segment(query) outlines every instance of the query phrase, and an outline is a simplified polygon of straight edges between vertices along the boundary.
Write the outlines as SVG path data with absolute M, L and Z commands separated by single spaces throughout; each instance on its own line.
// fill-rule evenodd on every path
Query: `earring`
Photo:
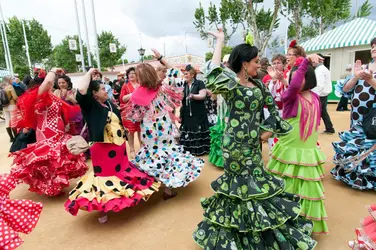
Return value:
M 248 68 L 244 67 L 245 74 L 245 78 L 246 82 L 248 82 L 250 77 L 247 72 L 247 69 Z

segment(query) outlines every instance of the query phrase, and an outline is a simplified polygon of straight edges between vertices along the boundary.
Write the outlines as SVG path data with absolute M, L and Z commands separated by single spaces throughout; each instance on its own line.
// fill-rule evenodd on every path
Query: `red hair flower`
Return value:
M 289 48 L 294 48 L 296 46 L 297 42 L 296 40 L 292 40 L 289 46 Z

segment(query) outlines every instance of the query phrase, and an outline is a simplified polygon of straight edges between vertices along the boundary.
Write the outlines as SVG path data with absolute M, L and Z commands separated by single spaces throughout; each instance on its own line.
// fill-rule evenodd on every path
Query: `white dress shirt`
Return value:
M 332 91 L 332 87 L 331 74 L 329 70 L 322 64 L 321 64 L 316 67 L 315 72 L 316 77 L 317 81 L 317 86 L 311 90 L 320 96 L 320 97 L 324 97 L 329 95 Z

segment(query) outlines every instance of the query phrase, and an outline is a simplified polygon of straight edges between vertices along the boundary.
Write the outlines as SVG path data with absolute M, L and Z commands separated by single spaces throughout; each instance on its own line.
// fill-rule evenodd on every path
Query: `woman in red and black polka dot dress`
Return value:
M 125 139 L 125 131 L 122 124 L 119 110 L 108 98 L 104 84 L 95 81 L 91 81 L 91 76 L 98 71 L 91 69 L 83 78 L 78 87 L 78 92 L 76 98 L 80 106 L 89 129 L 90 141 L 94 142 L 90 150 L 94 172 L 90 172 L 79 181 L 77 185 L 70 193 L 69 199 L 65 204 L 65 209 L 73 215 L 77 215 L 79 209 L 85 210 L 90 212 L 96 210 L 101 212 L 99 222 L 103 223 L 107 221 L 107 212 L 111 211 L 118 212 L 125 208 L 135 206 L 142 200 L 146 201 L 153 193 L 159 189 L 160 183 L 153 178 L 138 170 L 132 163 L 128 161 Z
M 23 94 L 19 99 L 24 105 L 20 114 L 20 127 L 23 128 L 23 132 L 27 133 L 28 129 L 32 129 L 36 130 L 36 143 L 29 144 L 28 147 L 11 154 L 14 158 L 14 160 L 11 172 L 14 177 L 30 186 L 30 191 L 49 196 L 56 196 L 63 193 L 63 189 L 69 186 L 69 180 L 83 176 L 88 169 L 85 160 L 84 154 L 76 155 L 71 154 L 66 147 L 66 142 L 72 137 L 66 131 L 66 127 L 77 113 L 77 108 L 74 108 L 51 93 L 52 88 L 57 74 L 63 74 L 62 69 L 53 69 L 47 75 L 41 85 Z

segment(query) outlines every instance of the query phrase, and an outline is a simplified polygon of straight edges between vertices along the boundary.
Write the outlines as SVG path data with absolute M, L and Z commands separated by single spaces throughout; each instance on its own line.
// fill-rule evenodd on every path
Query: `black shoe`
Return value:
M 335 134 L 335 130 L 328 130 L 330 131 L 326 130 L 322 133 L 325 134 L 326 134 L 330 135 Z

